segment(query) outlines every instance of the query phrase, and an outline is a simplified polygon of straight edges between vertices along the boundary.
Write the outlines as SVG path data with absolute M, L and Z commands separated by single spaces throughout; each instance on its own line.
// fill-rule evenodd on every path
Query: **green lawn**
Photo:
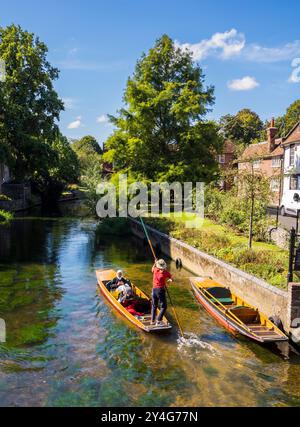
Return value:
M 147 223 L 177 239 L 181 240 L 238 268 L 265 280 L 270 284 L 285 289 L 286 289 L 288 261 L 288 251 L 279 248 L 276 245 L 262 242 L 253 242 L 253 247 L 251 251 L 248 247 L 248 241 L 247 237 L 240 235 L 230 228 L 215 223 L 208 219 L 205 219 L 200 227 L 195 229 L 186 227 L 186 218 L 177 218 L 172 216 L 168 218 L 146 218 Z

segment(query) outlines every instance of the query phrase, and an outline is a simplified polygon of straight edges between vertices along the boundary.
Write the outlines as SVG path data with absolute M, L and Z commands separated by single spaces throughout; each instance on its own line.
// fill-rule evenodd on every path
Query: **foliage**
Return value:
M 254 112 L 249 109 L 241 109 L 236 115 L 232 115 L 228 114 L 220 118 L 220 125 L 222 133 L 226 139 L 229 139 L 238 144 L 245 146 L 257 141 L 261 138 L 262 132 L 264 129 L 264 125 L 259 116 Z
M 291 104 L 287 109 L 285 114 L 282 116 L 277 118 L 275 124 L 279 131 L 280 136 L 284 137 L 285 136 L 289 133 L 299 120 L 300 114 L 300 100 L 297 100 Z
M 74 183 L 72 184 L 68 184 L 66 187 L 67 190 L 70 191 L 80 191 L 80 186 L 78 184 L 74 184 Z
M 33 183 L 33 188 L 37 191 L 42 194 L 43 199 L 48 202 L 54 202 L 57 200 L 65 186 L 70 182 L 77 182 L 79 178 L 79 162 L 76 153 L 72 150 L 67 138 L 58 133 L 57 136 L 51 145 L 45 144 L 47 147 L 47 156 L 43 159 L 44 167 L 41 169 L 34 172 L 32 177 Z
M 55 139 L 58 129 L 56 122 L 63 107 L 63 103 L 59 98 L 53 87 L 53 81 L 57 79 L 59 73 L 57 69 L 51 66 L 47 59 L 47 46 L 31 33 L 22 30 L 20 26 L 11 25 L 5 28 L 0 27 L 0 56 L 6 63 L 6 81 L 0 84 L 0 120 L 1 158 L 6 157 L 7 162 L 11 167 L 16 180 L 23 180 L 44 169 L 51 155 L 51 142 Z
M 0 201 L 11 201 L 12 199 L 4 194 L 0 194 Z
M 100 160 L 98 154 L 94 154 L 89 156 L 90 160 L 85 169 L 81 178 L 81 183 L 85 191 L 85 203 L 90 212 L 94 215 L 96 215 L 96 205 L 100 197 L 97 193 L 97 187 L 103 180 L 102 174 L 103 174 L 102 162 Z
M 3 223 L 8 222 L 13 219 L 13 214 L 11 214 L 11 213 L 4 210 L 0 210 L 0 223 Z
M 99 237 L 106 235 L 113 236 L 126 236 L 131 234 L 130 228 L 129 226 L 128 219 L 126 218 L 106 218 L 101 220 L 97 226 L 96 233 Z
M 147 55 L 143 55 L 137 63 L 133 76 L 128 79 L 124 97 L 126 108 L 121 109 L 117 117 L 110 116 L 111 121 L 116 127 L 114 133 L 110 136 L 105 144 L 107 150 L 103 157 L 105 162 L 114 163 L 115 170 L 124 171 L 130 171 L 133 176 L 139 180 L 148 179 L 152 181 L 211 181 L 217 173 L 218 169 L 214 153 L 221 151 L 222 141 L 218 136 L 216 123 L 204 121 L 204 117 L 214 102 L 213 87 L 204 88 L 204 76 L 200 67 L 194 63 L 190 52 L 179 49 L 168 36 L 164 35 L 156 43 Z
M 209 184 L 211 185 L 205 187 L 205 215 L 210 218 L 216 221 L 220 221 L 220 214 L 223 208 L 223 204 L 225 201 L 225 193 L 218 188 L 217 188 L 215 184 Z
M 235 170 L 228 170 L 223 173 L 223 178 L 232 185 L 232 189 L 226 193 L 211 185 L 206 188 L 205 197 L 205 214 L 213 220 L 221 224 L 225 224 L 244 235 L 249 235 L 250 220 L 251 204 L 253 199 L 253 227 L 252 232 L 255 239 L 261 241 L 267 241 L 269 237 L 268 234 L 268 229 L 272 222 L 267 213 L 267 209 L 269 198 L 269 180 L 264 177 L 261 173 L 257 172 L 252 174 L 252 170 L 239 170 L 238 180 L 232 178 L 237 175 Z
M 188 229 L 184 227 L 181 221 L 177 219 L 157 218 L 146 218 L 147 223 L 159 230 L 167 234 L 220 259 L 242 270 L 265 280 L 272 285 L 283 288 L 285 288 L 286 284 L 288 261 L 288 251 L 282 250 L 275 246 L 270 244 L 254 242 L 253 250 L 247 247 L 247 239 L 237 233 L 226 225 L 226 227 L 213 223 L 205 218 L 203 227 L 199 229 Z
M 80 164 L 81 171 L 84 175 L 84 171 L 89 168 L 90 162 L 101 162 L 102 149 L 94 137 L 90 136 L 86 136 L 81 139 L 73 142 L 71 146 L 74 151 L 77 154 Z

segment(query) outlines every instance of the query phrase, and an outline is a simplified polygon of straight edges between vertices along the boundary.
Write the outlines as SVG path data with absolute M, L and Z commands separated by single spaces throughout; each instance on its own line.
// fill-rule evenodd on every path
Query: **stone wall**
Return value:
M 290 334 L 293 341 L 298 344 L 300 343 L 300 283 L 289 283 L 288 302 L 288 321 L 290 325 Z
M 15 212 L 23 210 L 28 208 L 27 204 L 24 201 L 24 199 L 16 199 L 18 200 L 4 201 L 0 200 L 0 209 L 2 209 L 11 212 Z
M 290 332 L 291 316 L 288 310 L 288 292 L 272 286 L 262 280 L 231 266 L 220 260 L 166 235 L 150 227 L 148 227 L 150 237 L 154 245 L 161 248 L 162 253 L 175 260 L 180 257 L 183 263 L 183 267 L 189 270 L 194 274 L 198 276 L 210 276 L 215 280 L 228 287 L 251 305 L 258 308 L 267 316 L 278 316 L 281 320 L 284 326 L 285 331 Z M 140 238 L 144 238 L 143 231 L 139 222 L 132 220 L 131 225 L 133 233 Z
M 41 201 L 39 196 L 33 196 L 31 190 L 31 186 L 26 184 L 13 184 L 4 183 L 2 186 L 2 193 L 11 200 L 0 200 L 0 209 L 6 210 L 10 212 L 16 212 L 28 209 L 36 205 L 39 205 Z

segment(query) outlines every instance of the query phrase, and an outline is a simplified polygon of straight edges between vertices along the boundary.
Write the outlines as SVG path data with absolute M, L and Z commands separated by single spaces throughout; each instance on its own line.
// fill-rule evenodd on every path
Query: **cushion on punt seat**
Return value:
M 220 287 L 211 287 L 213 288 L 208 288 L 207 291 L 210 295 L 208 295 L 209 299 L 213 302 L 217 303 L 218 302 L 214 299 L 215 297 L 219 302 L 225 305 L 230 305 L 234 303 L 233 299 L 232 301 L 232 296 L 230 291 L 228 288 Z M 209 296 L 212 295 L 214 298 L 212 298 Z

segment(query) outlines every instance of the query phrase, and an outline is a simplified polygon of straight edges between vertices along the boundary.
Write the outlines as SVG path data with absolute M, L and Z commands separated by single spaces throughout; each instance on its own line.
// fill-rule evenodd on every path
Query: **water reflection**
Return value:
M 232 337 L 199 307 L 192 296 L 188 281 L 190 273 L 184 270 L 177 272 L 173 262 L 170 267 L 177 280 L 170 290 L 184 330 L 189 336 L 188 342 L 178 341 L 178 332 L 175 327 L 169 335 L 153 336 L 139 331 L 114 313 L 98 293 L 94 270 L 98 268 L 123 268 L 128 276 L 147 292 L 151 291 L 151 257 L 141 242 L 128 238 L 96 238 L 94 221 L 62 218 L 49 219 L 17 219 L 8 227 L 0 228 L 0 315 L 8 324 L 8 342 L 0 347 L 0 405 L 101 406 L 173 406 L 177 405 L 196 406 L 243 406 L 300 405 L 300 357 L 286 349 L 281 349 L 281 353 L 291 358 L 287 361 L 278 352 Z M 175 324 L 170 311 L 170 320 Z

